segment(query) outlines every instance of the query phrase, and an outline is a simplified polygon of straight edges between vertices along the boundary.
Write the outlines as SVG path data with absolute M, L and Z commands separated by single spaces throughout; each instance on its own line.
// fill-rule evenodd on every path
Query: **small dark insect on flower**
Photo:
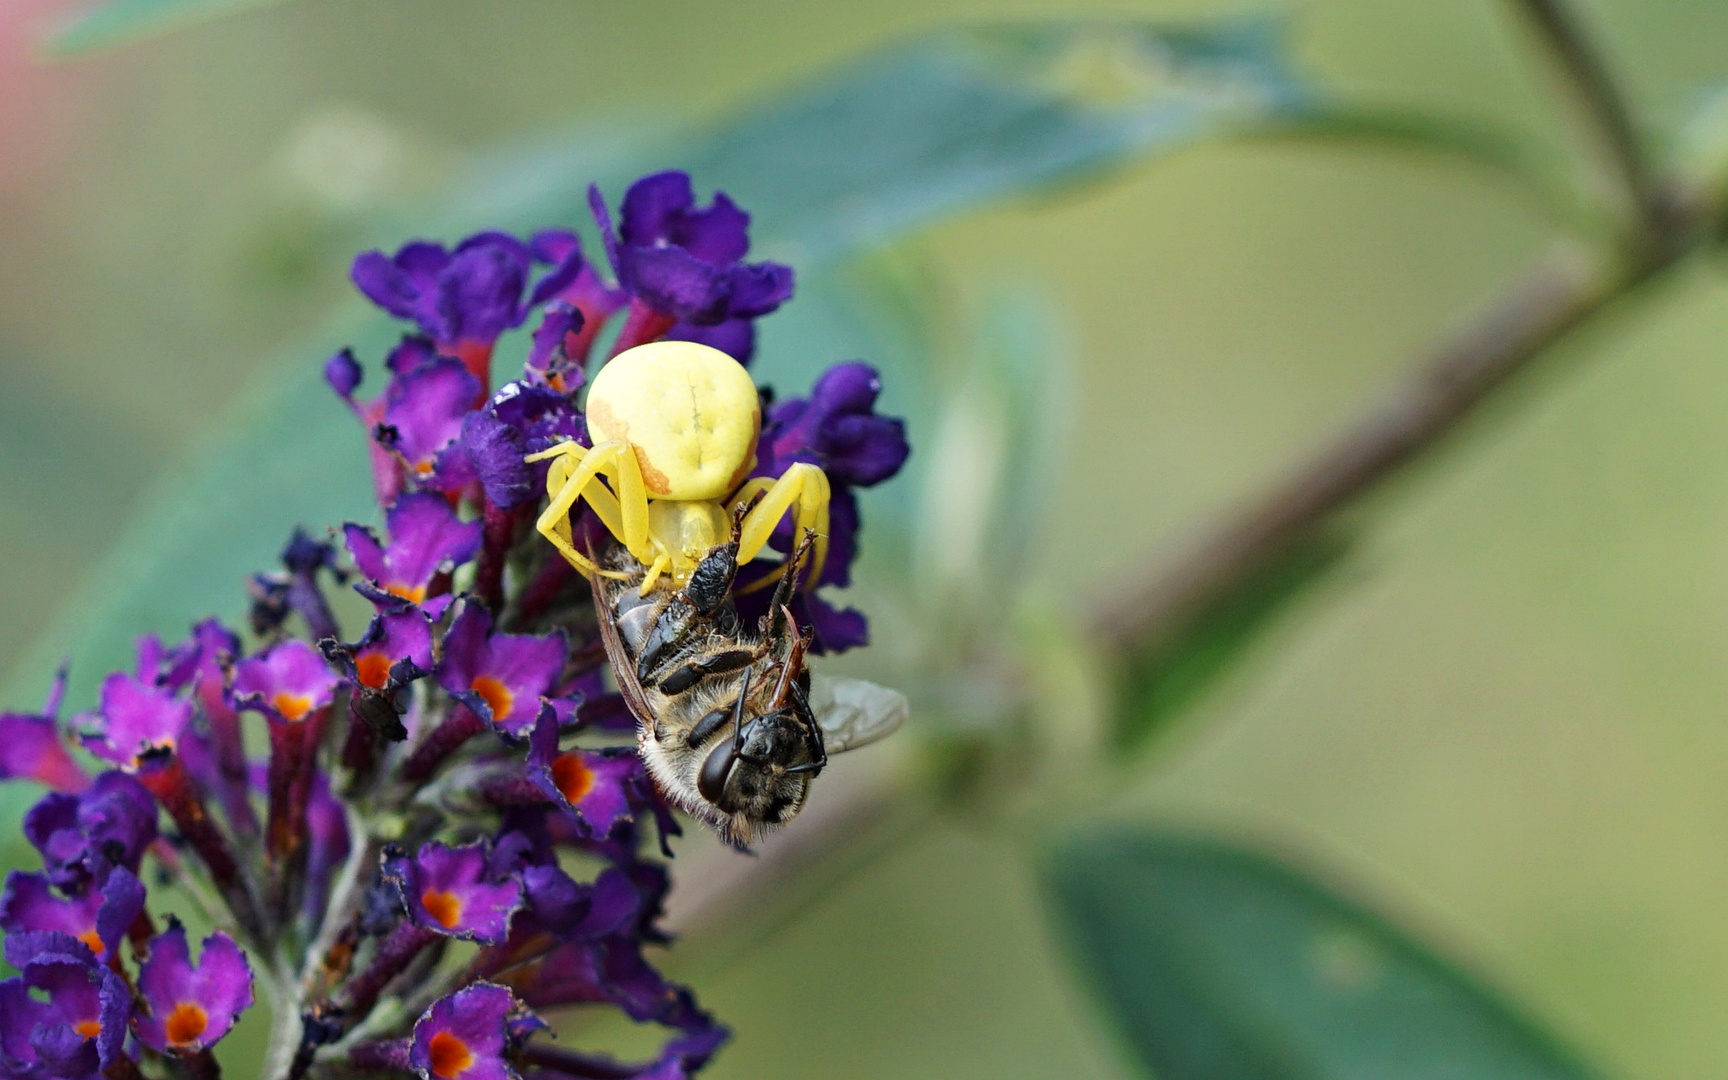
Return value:
M 746 261 L 748 216 L 722 194 L 702 208 L 682 172 L 638 180 L 614 217 L 593 191 L 607 266 L 589 263 L 574 232 L 479 233 L 450 248 L 425 241 L 355 259 L 354 283 L 384 310 L 415 324 L 384 360 L 385 390 L 363 400 L 361 361 L 344 350 L 324 370 L 368 438 L 383 530 L 347 523 L 335 543 L 296 531 L 276 568 L 253 579 L 249 639 L 211 619 L 174 644 L 140 638 L 135 667 L 108 675 L 92 711 L 62 719 L 63 672 L 40 714 L 0 714 L 0 776 L 50 788 L 23 820 L 44 870 L 9 874 L 0 901 L 6 958 L 19 974 L 0 982 L 0 1076 L 74 1080 L 217 1076 L 212 1049 L 261 997 L 274 1017 L 260 1076 L 271 1080 L 395 1073 L 439 1080 L 691 1077 L 729 1035 L 684 988 L 665 981 L 646 960 L 670 880 L 664 862 L 681 807 L 742 845 L 798 811 L 827 755 L 887 734 L 905 714 L 905 698 L 877 686 L 810 675 L 805 658 L 865 643 L 864 616 L 830 606 L 818 590 L 847 585 L 861 525 L 854 490 L 894 476 L 909 453 L 901 421 L 876 415 L 877 373 L 858 362 L 830 368 L 811 392 L 768 411 L 747 371 L 756 320 L 792 297 L 791 268 Z M 630 1063 L 550 1044 L 541 1016 L 574 1005 L 608 1005 L 668 1032 L 657 1057 Z M 502 333 L 535 320 L 521 376 L 493 390 L 492 355 Z M 180 884 L 216 929 L 197 943 L 145 882 Z M 349 582 L 373 607 L 368 626 L 341 627 L 328 598 Z M 609 357 L 590 356 L 612 318 L 620 320 Z M 471 942 L 465 963 L 448 954 L 451 941 Z

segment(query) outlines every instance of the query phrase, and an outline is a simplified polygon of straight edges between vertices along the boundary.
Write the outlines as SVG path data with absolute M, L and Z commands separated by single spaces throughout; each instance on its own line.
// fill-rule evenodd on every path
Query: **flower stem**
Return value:
M 338 1003 L 342 1011 L 352 1020 L 359 1020 L 371 1012 L 384 988 L 413 962 L 425 948 L 438 939 L 438 934 L 405 918 L 379 945 L 371 963 L 348 983 Z
M 198 793 L 177 757 L 171 757 L 166 761 L 147 766 L 139 771 L 138 778 L 164 808 L 188 844 L 199 856 L 243 932 L 258 946 L 265 945 L 264 927 L 258 906 L 225 838 L 209 816 Z
M 458 706 L 432 731 L 402 766 L 401 775 L 404 780 L 416 784 L 425 780 L 456 750 L 471 737 L 484 729 L 485 725 L 472 711 L 464 706 Z
M 639 299 L 632 298 L 625 321 L 613 346 L 612 355 L 616 356 L 630 348 L 657 340 L 673 326 L 676 320 L 673 316 L 662 314 Z
M 483 507 L 483 545 L 477 562 L 473 592 L 491 611 L 497 612 L 503 609 L 503 574 L 508 554 L 516 535 L 520 512 L 497 507 L 489 500 L 485 500 Z
M 353 802 L 345 804 L 350 839 L 350 852 L 330 891 L 323 919 L 306 953 L 300 974 L 299 995 L 303 1001 L 318 992 L 320 979 L 331 973 L 346 972 L 346 963 L 335 960 L 334 953 L 360 906 L 370 870 L 377 868 L 381 846 L 371 834 L 367 816 Z
M 179 1059 L 179 1064 L 191 1080 L 221 1080 L 221 1067 L 214 1055 L 208 1048 L 191 1053 L 182 1054 Z

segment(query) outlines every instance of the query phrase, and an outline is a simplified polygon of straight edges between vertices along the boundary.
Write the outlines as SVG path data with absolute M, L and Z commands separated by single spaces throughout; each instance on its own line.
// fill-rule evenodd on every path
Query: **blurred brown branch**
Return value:
M 1579 330 L 1635 298 L 1647 286 L 1711 243 L 1716 235 L 1715 212 L 1690 188 L 1661 174 L 1641 147 L 1629 112 L 1608 71 L 1562 0 L 1512 0 L 1538 27 L 1602 144 L 1632 212 L 1614 250 L 1596 253 L 1575 240 L 1562 241 L 1513 281 L 1481 312 L 1433 349 L 1354 423 L 1168 562 L 1156 563 L 1142 582 L 1115 585 L 1092 625 L 1098 642 L 1118 658 L 1154 656 L 1199 625 L 1267 570 L 1324 532 L 1344 512 L 1448 440 L 1480 407 Z M 774 927 L 786 909 L 764 899 L 766 880 L 788 899 L 790 882 L 810 875 L 830 885 L 886 849 L 902 831 L 893 826 L 895 801 L 904 795 L 882 774 L 825 793 L 829 808 L 780 839 L 773 858 L 742 867 L 677 902 L 673 922 L 697 933 L 723 922 L 745 899 L 756 906 L 760 927 Z M 847 859 L 836 854 L 869 837 L 866 852 Z
M 1566 245 L 1543 258 L 1480 315 L 1418 365 L 1404 382 L 1332 443 L 1207 535 L 1196 545 L 1135 587 L 1116 591 L 1094 624 L 1100 640 L 1116 655 L 1156 653 L 1253 578 L 1324 528 L 1336 515 L 1439 445 L 1491 395 L 1572 333 L 1630 296 L 1709 242 L 1714 234 L 1701 203 L 1683 185 L 1660 178 L 1640 146 L 1629 110 L 1600 57 L 1563 0 L 1513 0 L 1540 30 L 1603 142 L 1636 213 L 1626 232 L 1623 257 L 1595 261 L 1575 245 Z

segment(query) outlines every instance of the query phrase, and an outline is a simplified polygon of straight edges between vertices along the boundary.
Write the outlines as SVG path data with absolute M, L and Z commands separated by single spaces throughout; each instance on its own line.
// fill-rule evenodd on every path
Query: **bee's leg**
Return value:
M 690 688 L 703 677 L 739 670 L 758 659 L 758 651 L 754 649 L 734 648 L 711 653 L 701 658 L 683 663 L 658 680 L 655 684 L 664 694 L 678 694 Z
M 785 623 L 795 635 L 782 665 L 769 707 L 777 713 L 791 712 L 803 728 L 809 745 L 810 761 L 787 769 L 788 773 L 818 772 L 826 765 L 826 750 L 821 730 L 809 706 L 801 683 L 805 674 L 804 658 L 812 639 L 803 633 L 798 632 L 790 609 L 781 605 L 780 610 Z M 794 566 L 809 542 L 807 535 L 805 544 L 801 544 L 792 561 Z M 795 576 L 789 570 L 787 577 Z
M 668 664 L 674 661 L 690 636 L 698 617 L 693 606 L 681 592 L 673 595 L 659 612 L 638 654 L 637 672 L 639 681 L 646 685 L 655 684 L 654 674 Z
M 659 614 L 638 655 L 638 678 L 645 684 L 658 683 L 664 686 L 664 679 L 655 679 L 652 674 L 675 662 L 680 651 L 698 635 L 704 623 L 714 619 L 727 604 L 735 575 L 737 544 L 734 540 L 712 549 L 696 567 L 687 586 L 671 598 Z M 689 678 L 693 683 L 701 674 Z
M 812 758 L 810 762 L 787 769 L 788 774 L 805 773 L 818 773 L 827 765 L 827 757 L 823 732 L 810 707 L 804 690 L 795 681 L 791 689 L 792 710 L 804 727 L 810 744 Z
M 734 540 L 714 548 L 698 564 L 684 590 L 685 596 L 699 616 L 713 617 L 728 599 L 737 571 L 738 541 Z
M 734 507 L 760 494 L 760 502 L 747 512 L 738 531 L 739 547 L 738 562 L 747 563 L 758 555 L 787 511 L 792 510 L 794 529 L 812 531 L 817 535 L 809 582 L 813 586 L 819 578 L 826 559 L 829 522 L 828 509 L 831 493 L 828 479 L 819 467 L 806 463 L 795 463 L 779 478 L 764 490 L 760 479 L 746 483 L 734 500 Z
M 769 609 L 768 615 L 764 617 L 763 628 L 765 637 L 770 640 L 784 632 L 796 632 L 795 626 L 791 623 L 788 605 L 797 588 L 800 568 L 815 543 L 815 537 L 808 529 L 790 557 L 783 565 Z
M 752 671 L 746 667 L 739 694 L 732 711 L 734 730 L 731 740 L 711 750 L 698 773 L 698 791 L 707 801 L 725 812 L 729 812 L 725 799 L 727 784 L 743 746 L 743 736 Z

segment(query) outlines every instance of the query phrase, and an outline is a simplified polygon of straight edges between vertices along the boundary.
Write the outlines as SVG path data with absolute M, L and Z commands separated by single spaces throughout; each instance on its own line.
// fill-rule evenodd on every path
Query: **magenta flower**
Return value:
M 190 687 L 193 698 L 208 716 L 231 715 L 232 711 L 224 699 L 225 669 L 242 651 L 236 634 L 213 618 L 194 625 L 190 638 L 173 651 L 179 659 L 161 678 L 162 684 L 173 689 Z
M 688 331 L 750 320 L 772 312 L 793 295 L 792 268 L 772 262 L 746 263 L 749 216 L 721 192 L 708 208 L 697 208 L 689 174 L 670 170 L 638 179 L 625 193 L 617 229 L 597 188 L 590 188 L 590 204 L 620 287 L 632 297 L 632 309 L 619 348 L 655 339 L 680 326 Z M 744 336 L 738 335 L 729 342 L 736 347 Z M 736 358 L 748 362 L 748 353 Z
M 134 1018 L 133 1028 L 142 1044 L 158 1052 L 193 1053 L 213 1045 L 230 1031 L 239 1015 L 253 1004 L 252 974 L 245 955 L 227 935 L 217 931 L 204 940 L 199 961 L 193 965 L 184 928 L 177 923 L 151 940 L 149 955 L 140 968 L 137 985 L 144 1006 Z
M 604 839 L 619 821 L 631 819 L 641 785 L 646 782 L 641 760 L 632 748 L 583 749 L 559 750 L 559 718 L 549 703 L 540 713 L 531 735 L 528 759 L 529 779 L 550 798 L 573 814 L 590 834 Z
M 484 844 L 477 843 L 453 848 L 435 841 L 424 844 L 415 856 L 390 859 L 385 875 L 395 882 L 410 918 L 416 925 L 443 935 L 494 945 L 506 937 L 511 917 L 522 901 L 522 883 L 512 879 L 493 881 L 489 872 L 489 852 Z
M 185 731 L 192 714 L 192 704 L 178 699 L 170 692 L 153 688 L 122 672 L 108 675 L 101 687 L 98 710 L 81 718 L 88 730 L 83 739 L 86 748 L 99 757 L 130 770 L 136 770 L 146 756 L 154 752 L 174 750 Z
M 236 665 L 232 688 L 233 701 L 238 707 L 258 711 L 275 723 L 297 723 L 330 705 L 341 679 L 330 670 L 323 656 L 309 644 L 292 638 L 273 647 L 263 654 L 245 660 Z
M 404 739 L 408 732 L 401 719 L 401 692 L 414 681 L 431 673 L 433 632 L 430 619 L 420 607 L 408 603 L 397 609 L 382 611 L 375 615 L 359 642 L 344 645 L 331 638 L 320 643 L 327 660 L 341 670 L 357 692 L 350 702 L 350 712 L 375 732 L 392 742 Z
M 341 680 L 329 667 L 321 653 L 302 640 L 290 639 L 236 666 L 231 696 L 238 706 L 263 713 L 267 721 L 271 748 L 267 784 L 269 806 L 267 835 L 270 854 L 280 858 L 302 850 L 306 811 L 316 767 L 317 746 Z
M 563 392 L 526 382 L 513 382 L 498 390 L 484 412 L 506 427 L 514 436 L 478 431 L 487 441 L 472 441 L 465 431 L 464 445 L 490 502 L 498 506 L 509 508 L 545 490 L 545 476 L 550 462 L 530 464 L 504 456 L 518 444 L 525 456 L 569 440 L 587 445 L 586 423 Z
M 817 586 L 847 587 L 856 553 L 860 519 L 854 488 L 877 485 L 898 472 L 910 453 L 902 419 L 875 415 L 874 408 L 882 386 L 874 368 L 860 362 L 834 365 L 818 378 L 809 399 L 790 399 L 775 406 L 767 417 L 759 444 L 756 476 L 778 477 L 797 461 L 815 464 L 827 473 L 832 487 L 827 561 Z M 835 609 L 811 588 L 796 596 L 791 606 L 800 623 L 811 627 L 815 633 L 814 653 L 834 653 L 866 643 L 869 631 L 863 614 L 852 609 Z M 767 597 L 760 592 L 740 596 L 739 612 L 751 621 L 766 613 Z M 794 542 L 789 517 L 782 521 L 771 542 L 778 551 L 789 552 Z M 778 572 L 772 565 L 752 567 L 742 577 L 741 586 Z
M 674 1027 L 695 1027 L 705 1018 L 687 993 L 661 977 L 642 957 L 639 940 L 628 934 L 617 934 L 597 939 L 573 941 L 559 946 L 530 971 L 512 973 L 510 980 L 529 1007 L 545 1009 L 581 1003 L 611 1003 L 638 1022 L 650 1021 Z
M 758 475 L 780 476 L 791 463 L 802 461 L 819 465 L 835 485 L 867 488 L 896 475 L 910 454 L 903 420 L 875 415 L 874 408 L 882 387 L 876 369 L 862 362 L 833 365 L 818 378 L 808 399 L 791 399 L 774 406 L 766 420 L 759 445 Z
M 45 875 L 15 871 L 8 873 L 0 902 L 0 926 L 9 934 L 38 933 L 63 933 L 83 944 L 96 959 L 106 962 L 116 956 L 115 948 L 143 909 L 146 891 L 138 879 L 122 866 L 112 869 L 102 887 L 68 899 L 55 893 Z
M 359 686 L 376 691 L 398 688 L 429 671 L 433 667 L 431 622 L 424 612 L 414 606 L 376 614 L 360 641 L 344 648 L 341 653 L 348 676 Z
M 351 522 L 343 527 L 347 545 L 360 571 L 373 583 L 370 595 L 376 602 L 387 603 L 392 597 L 423 606 L 431 618 L 438 618 L 449 603 L 448 597 L 428 597 L 428 590 L 437 576 L 474 557 L 481 542 L 481 525 L 460 520 L 445 498 L 430 492 L 405 495 L 386 511 L 386 527 L 390 540 L 388 546 L 381 545 L 371 530 Z
M 41 714 L 0 712 L 0 779 L 29 779 L 59 791 L 78 792 L 89 786 L 90 778 L 71 756 L 60 732 L 57 716 L 64 691 L 66 676 L 63 669 L 57 676 Z
M 336 545 L 296 529 L 276 566 L 251 578 L 250 643 L 212 619 L 178 642 L 141 638 L 133 670 L 107 676 L 96 708 L 63 729 L 57 718 L 63 676 L 42 713 L 0 714 L 0 776 L 48 784 L 23 821 L 43 871 L 13 873 L 0 889 L 4 958 L 22 974 L 0 983 L 0 1078 L 87 1080 L 216 1075 L 212 1048 L 254 1001 L 249 956 L 265 957 L 287 997 L 270 1058 L 284 1075 L 416 1073 L 425 1080 L 683 1080 L 704 1066 L 727 1035 L 684 989 L 653 970 L 642 946 L 670 942 L 658 924 L 671 877 L 647 849 L 654 832 L 666 857 L 679 823 L 621 732 L 634 731 L 580 574 L 533 534 L 551 464 L 524 458 L 588 432 L 577 398 L 602 335 L 616 352 L 655 339 L 697 340 L 748 360 L 758 319 L 792 295 L 791 269 L 749 260 L 749 217 L 723 193 L 700 205 L 688 175 L 666 171 L 630 184 L 614 221 L 597 191 L 589 191 L 612 273 L 587 261 L 575 233 L 548 229 L 526 244 L 502 232 L 477 233 L 451 248 L 421 241 L 354 260 L 353 282 L 384 310 L 416 324 L 384 358 L 380 390 L 361 398 L 362 364 L 347 350 L 325 362 L 324 377 L 364 425 L 384 529 L 344 526 L 354 570 L 336 562 Z M 907 456 L 901 422 L 876 415 L 876 373 L 857 363 L 829 371 L 809 396 L 771 411 L 758 453 L 769 476 L 800 460 L 822 465 L 836 488 L 828 585 L 845 585 L 859 530 L 853 490 L 893 474 Z M 550 1046 L 528 1004 L 598 1003 L 670 1030 L 658 1055 L 634 1064 Z M 169 912 L 147 912 L 141 877 L 159 875 L 220 912 L 195 964 L 184 927 Z M 862 615 L 829 609 L 807 591 L 792 602 L 831 648 L 864 638 Z M 350 580 L 375 607 L 364 635 L 345 633 L 330 591 Z M 491 392 L 492 353 L 511 328 L 526 329 L 520 377 Z M 113 767 L 92 779 L 72 752 L 71 734 Z M 581 539 L 604 537 L 598 517 L 586 511 L 572 524 Z M 264 716 L 269 756 L 258 749 L 252 713 Z M 767 591 L 737 596 L 742 605 L 766 603 Z
M 466 414 L 458 439 L 439 458 L 436 487 L 447 492 L 471 491 L 477 484 L 489 505 L 510 509 L 537 493 L 533 481 L 535 473 L 523 459 L 527 452 L 523 434 L 488 409 Z
M 492 634 L 492 615 L 482 606 L 470 602 L 457 617 L 446 636 L 443 661 L 438 670 L 438 681 L 451 695 L 500 732 L 517 738 L 527 733 L 541 713 L 541 698 L 551 693 L 565 663 L 567 644 L 561 632 L 545 636 Z
M 49 881 L 58 888 L 79 893 L 118 865 L 136 874 L 147 846 L 157 837 L 157 805 L 149 793 L 133 776 L 116 770 L 100 774 L 88 790 L 78 795 L 49 793 L 25 814 L 22 831 L 41 854 Z
M 505 233 L 485 232 L 466 238 L 452 251 L 434 242 L 418 241 L 405 245 L 391 257 L 375 250 L 357 256 L 351 268 L 351 278 L 362 293 L 393 316 L 418 323 L 422 331 L 453 356 L 459 348 L 491 344 L 506 330 L 520 324 L 523 314 L 522 296 L 533 261 L 528 247 Z
M 562 383 L 560 376 L 573 371 L 579 373 L 586 363 L 594 339 L 610 317 L 629 303 L 631 297 L 625 291 L 607 285 L 584 256 L 579 238 L 568 230 L 544 230 L 533 237 L 529 245 L 537 259 L 563 268 L 563 275 L 551 274 L 535 290 L 535 303 L 546 300 L 546 318 L 540 329 L 544 331 L 559 303 L 567 304 L 581 316 L 580 325 L 569 319 L 562 340 L 556 342 L 571 367 L 530 361 L 526 377 L 531 384 L 541 381 L 560 393 L 572 393 L 581 383 Z M 537 333 L 535 347 L 538 351 L 542 344 Z M 568 273 L 571 266 L 576 268 L 573 277 Z
M 517 1074 L 505 1057 L 527 1028 L 540 1025 L 504 986 L 481 982 L 435 1002 L 416 1024 L 409 1056 L 410 1065 L 425 1080 L 515 1080 Z
M 483 389 L 488 385 L 491 354 L 500 334 L 522 323 L 531 309 L 572 285 L 584 268 L 579 247 L 555 251 L 548 247 L 532 247 L 503 232 L 481 232 L 462 241 L 453 251 L 426 240 L 409 243 L 391 257 L 373 250 L 355 258 L 350 277 L 362 293 L 390 314 L 416 322 L 441 354 L 459 359 Z M 535 262 L 551 262 L 551 267 L 524 297 Z
M 93 1078 L 121 1057 L 131 999 L 125 983 L 119 976 L 86 956 L 49 952 L 23 963 L 20 975 L 0 982 L 0 1075 L 24 1078 Z
M 400 497 L 409 475 L 406 456 L 391 444 L 398 440 L 402 429 L 387 422 L 387 412 L 395 407 L 397 419 L 405 422 L 410 431 L 410 450 L 436 441 L 435 427 L 439 424 L 438 391 L 449 389 L 449 381 L 415 385 L 406 391 L 403 384 L 416 372 L 433 364 L 439 356 L 430 340 L 409 334 L 390 352 L 385 365 L 391 376 L 383 393 L 369 400 L 359 400 L 354 396 L 364 377 L 364 371 L 350 350 L 343 350 L 326 362 L 324 372 L 326 380 L 350 407 L 369 436 L 369 451 L 378 503 L 388 507 Z M 464 369 L 464 375 L 472 381 L 472 391 L 478 395 L 482 384 Z
M 377 442 L 397 456 L 405 478 L 416 485 L 448 491 L 457 487 L 443 476 L 439 460 L 460 434 L 464 419 L 483 392 L 480 383 L 456 360 L 441 358 L 391 380 L 383 422 L 372 431 Z
M 542 320 L 532 336 L 532 346 L 524 366 L 524 381 L 530 385 L 546 387 L 561 395 L 572 395 L 586 382 L 583 361 L 591 335 L 584 334 L 587 320 L 580 308 L 564 300 L 557 300 L 547 305 Z

